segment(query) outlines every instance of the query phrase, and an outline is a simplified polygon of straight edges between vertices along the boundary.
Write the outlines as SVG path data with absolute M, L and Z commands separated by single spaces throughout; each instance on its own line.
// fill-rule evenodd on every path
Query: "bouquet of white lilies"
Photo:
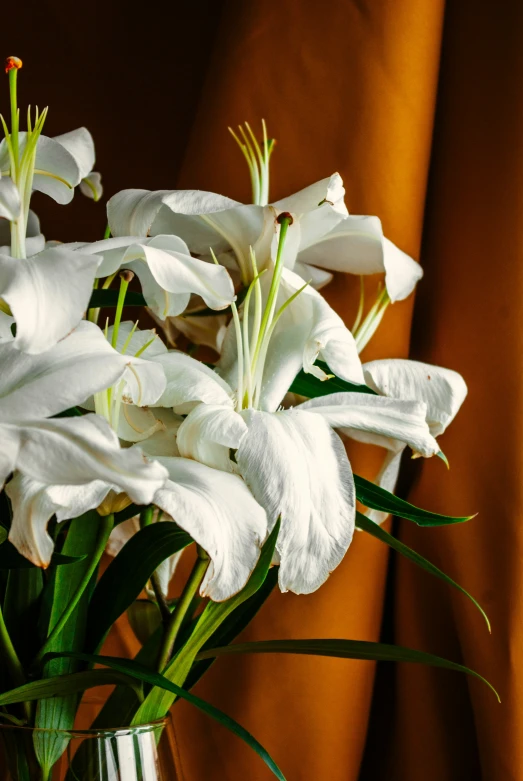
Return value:
M 375 537 L 473 599 L 451 579 L 378 525 L 391 513 L 428 527 L 468 521 L 423 510 L 393 496 L 403 450 L 410 448 L 414 457 L 443 457 L 437 441 L 460 408 L 468 389 L 457 372 L 408 360 L 378 360 L 362 364 L 359 355 L 377 330 L 388 306 L 410 295 L 422 273 L 419 265 L 384 237 L 378 217 L 348 214 L 341 177 L 337 173 L 285 199 L 269 204 L 269 163 L 274 146 L 264 127 L 261 141 L 247 124 L 233 135 L 249 165 L 254 202 L 246 205 L 210 192 L 128 189 L 109 198 L 106 237 L 95 243 L 46 241 L 30 204 L 35 189 L 66 205 L 77 188 L 96 201 L 103 195 L 91 136 L 84 127 L 50 139 L 43 134 L 47 110 L 27 113 L 27 130 L 21 131 L 16 86 L 21 61 L 11 56 L 6 65 L 10 87 L 10 124 L 2 118 L 5 137 L 0 146 L 0 524 L 0 723 L 35 728 L 31 744 L 2 737 L 12 780 L 49 779 L 68 741 L 46 740 L 38 730 L 72 730 L 81 696 L 89 687 L 117 683 L 96 720 L 97 728 L 142 725 L 164 717 L 178 698 L 186 699 L 245 739 L 280 780 L 285 777 L 264 748 L 237 723 L 189 691 L 217 656 L 230 653 L 283 652 L 430 663 L 480 676 L 455 663 L 419 651 L 364 641 L 269 639 L 262 643 L 232 643 L 275 588 L 300 594 L 315 592 L 342 561 L 357 528 Z M 384 285 L 369 308 L 363 295 L 352 331 L 319 292 L 337 273 L 384 274 Z M 135 660 L 99 655 L 113 622 L 127 611 L 143 647 Z M 345 445 L 346 438 L 383 447 L 383 465 L 374 483 L 353 474 Z M 181 593 L 170 599 L 169 585 L 181 554 L 196 561 Z M 92 781 L 79 753 L 74 778 Z M 100 578 L 97 571 L 105 550 L 113 556 Z M 197 360 L 212 347 L 215 363 Z M 129 309 L 144 308 L 135 323 L 129 319 Z

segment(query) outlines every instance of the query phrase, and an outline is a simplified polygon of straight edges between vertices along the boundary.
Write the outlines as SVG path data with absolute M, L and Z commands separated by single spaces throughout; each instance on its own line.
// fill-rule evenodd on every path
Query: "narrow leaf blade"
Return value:
M 276 777 L 281 781 L 286 781 L 283 774 L 264 747 L 244 728 L 233 719 L 215 707 L 198 697 L 186 691 L 160 674 L 154 672 L 131 660 L 127 660 L 114 657 L 101 656 L 79 653 L 65 653 L 59 655 L 78 659 L 93 664 L 100 664 L 149 684 L 169 691 L 177 697 L 184 699 L 238 736 L 252 749 L 258 754 Z
M 456 517 L 437 514 L 417 507 L 391 493 L 358 475 L 354 475 L 357 499 L 366 507 L 382 511 L 412 521 L 420 526 L 432 527 L 463 523 L 470 520 L 475 516 Z
M 214 656 L 220 656 L 251 653 L 273 653 L 300 654 L 349 659 L 418 663 L 464 673 L 474 677 L 486 684 L 500 702 L 499 694 L 489 681 L 479 674 L 465 666 L 432 654 L 405 647 L 366 641 L 338 639 L 306 639 L 302 640 L 276 640 L 237 644 L 208 650 L 199 653 L 197 659 L 204 659 Z
M 487 625 L 488 631 L 491 632 L 490 622 L 487 615 L 481 606 L 472 595 L 441 570 L 429 561 L 396 538 L 391 535 L 381 527 L 362 514 L 358 512 L 356 514 L 356 526 L 377 539 L 385 543 L 402 555 L 410 560 L 418 566 L 464 594 L 475 606 L 479 611 L 483 617 Z

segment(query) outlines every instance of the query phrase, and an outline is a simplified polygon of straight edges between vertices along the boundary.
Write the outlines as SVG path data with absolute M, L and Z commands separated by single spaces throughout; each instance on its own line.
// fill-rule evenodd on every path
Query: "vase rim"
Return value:
M 105 728 L 69 729 L 64 730 L 59 729 L 21 725 L 0 721 L 0 732 L 7 730 L 21 733 L 22 731 L 33 734 L 46 734 L 51 733 L 58 734 L 72 738 L 97 738 L 118 737 L 128 735 L 142 734 L 165 728 L 171 720 L 170 712 L 166 717 L 146 723 L 124 727 Z

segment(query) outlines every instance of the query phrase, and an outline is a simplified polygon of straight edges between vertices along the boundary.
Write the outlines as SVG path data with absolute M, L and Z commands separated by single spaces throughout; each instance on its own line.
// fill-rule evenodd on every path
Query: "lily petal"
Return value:
M 163 488 L 156 492 L 154 503 L 175 520 L 209 555 L 210 563 L 200 588 L 201 595 L 210 597 L 213 601 L 224 601 L 240 591 L 248 580 L 256 564 L 267 529 L 267 520 L 264 510 L 257 503 L 240 477 L 213 469 L 197 462 L 181 458 L 159 459 L 169 472 L 169 479 Z
M 95 481 L 85 486 L 48 486 L 18 472 L 6 487 L 6 492 L 11 501 L 13 513 L 13 521 L 10 531 L 9 538 L 18 551 L 37 566 L 45 568 L 49 565 L 54 547 L 54 541 L 47 532 L 47 526 L 51 518 L 55 513 L 58 521 L 78 517 L 88 510 L 98 506 L 103 500 L 110 489 L 109 485 L 101 481 Z
M 109 345 L 99 327 L 83 320 L 71 334 L 44 353 L 30 355 L 16 350 L 15 341 L 0 343 L 0 362 L 2 369 L 0 376 L 0 421 L 10 423 L 19 420 L 31 420 L 54 415 L 78 404 L 83 404 L 89 396 L 114 384 L 122 375 L 125 370 L 127 361 Z
M 40 231 L 40 224 L 37 216 L 31 209 L 28 215 L 28 219 L 26 233 L 26 252 L 29 257 L 41 252 L 45 249 L 46 244 L 44 235 Z M 10 256 L 11 248 L 11 244 L 10 223 L 6 220 L 0 220 L 0 255 L 6 255 Z
M 103 187 L 101 183 L 101 173 L 92 171 L 81 180 L 79 187 L 83 195 L 95 201 L 99 201 L 103 193 Z
M 327 234 L 344 218 L 349 215 L 344 202 L 345 191 L 341 176 L 336 173 L 331 176 L 320 181 L 292 195 L 274 203 L 274 207 L 278 212 L 285 211 L 296 214 L 301 225 L 301 248 L 305 249 L 314 244 Z
M 227 407 L 205 404 L 200 404 L 190 412 L 181 425 L 178 431 L 177 442 L 180 453 L 183 457 L 191 458 L 214 468 L 232 472 L 234 467 L 229 454 L 230 449 L 237 449 L 243 437 L 247 431 L 247 426 L 241 415 Z
M 69 333 L 80 321 L 87 307 L 92 290 L 95 272 L 100 258 L 73 252 L 58 246 L 43 251 L 38 255 L 25 259 L 16 259 L 0 254 L 0 295 L 9 305 L 17 324 L 16 338 L 14 343 L 19 350 L 33 354 L 45 351 Z
M 80 417 L 22 422 L 17 426 L 1 423 L 2 434 L 18 443 L 18 451 L 16 465 L 20 472 L 47 485 L 85 485 L 95 480 L 101 480 L 127 493 L 136 504 L 150 504 L 156 490 L 163 485 L 166 475 L 165 469 L 156 462 L 147 462 L 138 448 L 121 449 L 116 435 L 107 422 L 99 416 L 90 414 Z
M 301 262 L 332 270 L 358 274 L 372 274 L 385 272 L 385 281 L 388 293 L 392 302 L 404 299 L 412 292 L 416 284 L 423 274 L 423 270 L 416 262 L 383 236 L 381 222 L 377 217 L 350 215 L 337 224 L 335 228 L 302 251 L 299 257 Z
M 342 442 L 321 417 L 296 410 L 274 413 L 245 410 L 242 415 L 248 426 L 248 432 L 243 438 L 236 455 L 239 470 L 258 501 L 266 510 L 270 530 L 281 516 L 281 527 L 276 548 L 280 559 L 279 583 L 282 591 L 290 590 L 296 593 L 311 593 L 321 586 L 342 559 L 352 540 L 355 514 L 355 495 L 352 471 Z
M 202 363 L 181 352 L 171 351 L 163 355 L 159 355 L 154 358 L 154 362 L 162 366 L 167 380 L 166 389 L 158 401 L 156 406 L 171 407 L 180 414 L 186 414 L 198 403 L 215 404 L 229 407 L 233 407 L 232 391 L 229 385 L 214 371 Z
M 9 221 L 14 221 L 19 217 L 21 206 L 21 202 L 17 187 L 9 176 L 0 177 L 0 218 L 3 218 Z
M 467 394 L 467 386 L 461 375 L 453 370 L 405 359 L 390 359 L 388 360 L 377 360 L 364 364 L 363 368 L 366 383 L 380 394 L 391 398 L 425 402 L 427 406 L 427 422 L 433 436 L 438 436 L 444 432 L 458 412 Z
M 85 127 L 51 138 L 40 136 L 37 147 L 35 166 L 36 170 L 33 181 L 33 189 L 46 193 L 58 203 L 63 204 L 69 203 L 74 195 L 74 188 L 91 172 L 94 161 L 94 144 L 91 136 Z M 26 134 L 20 133 L 20 146 L 25 146 Z
M 301 404 L 297 409 L 320 415 L 333 427 L 340 428 L 349 436 L 360 441 L 380 445 L 394 451 L 404 443 L 410 446 L 414 452 L 426 457 L 434 456 L 440 450 L 439 445 L 431 434 L 425 419 L 427 408 L 425 403 L 416 401 L 406 401 L 358 393 L 344 392 L 311 399 Z

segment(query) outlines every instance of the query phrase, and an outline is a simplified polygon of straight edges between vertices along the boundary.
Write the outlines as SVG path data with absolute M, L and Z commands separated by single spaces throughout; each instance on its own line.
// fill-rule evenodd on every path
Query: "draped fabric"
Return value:
M 468 601 L 401 560 L 389 570 L 387 548 L 359 533 L 342 564 L 318 593 L 308 597 L 274 594 L 242 638 L 247 639 L 334 637 L 390 640 L 459 660 L 487 676 L 501 690 L 501 707 L 480 683 L 444 671 L 404 665 L 377 671 L 372 663 L 296 657 L 248 657 L 219 661 L 195 691 L 237 719 L 265 745 L 291 781 L 397 781 L 505 781 L 523 778 L 520 651 L 522 639 L 521 602 L 521 382 L 522 360 L 519 294 L 523 293 L 522 160 L 523 6 L 517 2 L 471 4 L 438 0 L 333 0 L 328 4 L 300 0 L 225 0 L 132 7 L 122 1 L 84 4 L 77 19 L 70 4 L 49 0 L 27 4 L 32 24 L 22 28 L 14 10 L 2 34 L 9 52 L 25 59 L 21 98 L 51 106 L 48 132 L 59 133 L 85 123 L 94 134 L 108 195 L 123 187 L 211 189 L 245 201 L 249 198 L 249 178 L 226 126 L 248 120 L 254 128 L 263 116 L 278 144 L 273 158 L 271 196 L 276 199 L 339 170 L 344 179 L 350 212 L 380 215 L 387 236 L 423 264 L 425 276 L 419 286 L 413 318 L 413 300 L 393 305 L 362 358 L 409 356 L 459 370 L 470 385 L 470 396 L 441 444 L 452 466 L 448 473 L 440 461 L 417 464 L 407 470 L 410 500 L 436 511 L 480 515 L 465 526 L 427 531 L 401 521 L 396 530 L 404 541 L 434 562 L 479 598 L 492 619 L 492 637 Z M 182 702 L 174 709 L 186 781 L 266 780 L 270 771 L 236 738 Z M 34 198 L 47 236 L 64 240 L 99 238 L 104 230 L 104 210 L 76 199 L 66 212 Z M 357 307 L 357 281 L 339 275 L 325 293 L 350 327 Z M 380 454 L 360 447 L 350 452 L 355 470 L 371 478 L 377 472 Z M 135 648 L 124 621 L 112 640 L 112 651 Z M 375 280 L 365 286 L 372 301 Z

